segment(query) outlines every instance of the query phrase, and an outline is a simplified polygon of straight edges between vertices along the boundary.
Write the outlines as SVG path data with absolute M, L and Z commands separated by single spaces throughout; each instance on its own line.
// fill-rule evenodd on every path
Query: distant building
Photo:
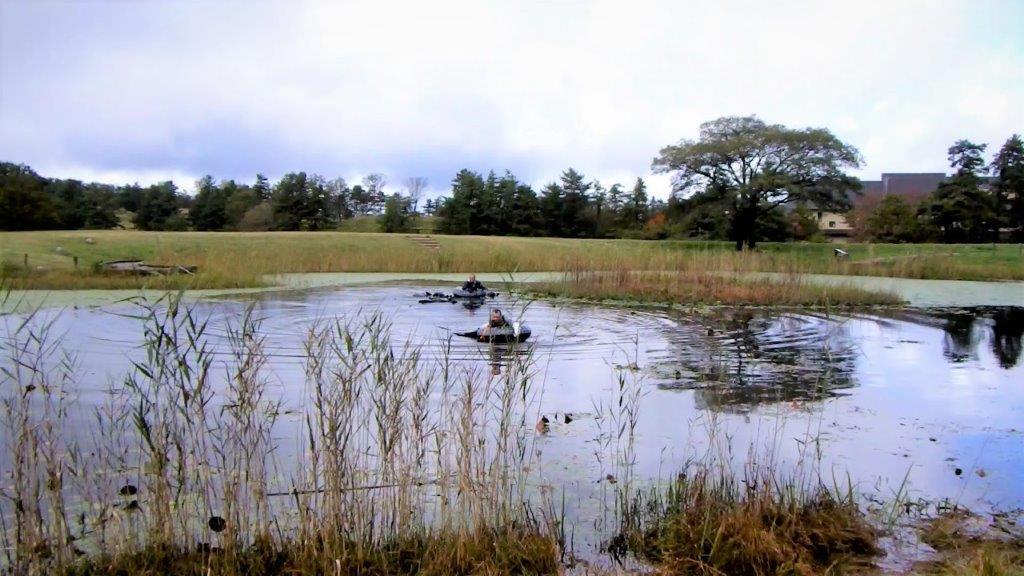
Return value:
M 902 196 L 909 204 L 916 204 L 931 194 L 938 188 L 939 184 L 947 178 L 946 173 L 882 173 L 881 180 L 873 181 L 862 181 L 863 188 L 860 198 L 854 198 L 854 204 L 873 198 L 879 200 L 885 196 L 892 194 Z
M 944 173 L 883 173 L 880 180 L 862 180 L 861 194 L 852 196 L 853 209 L 846 213 L 824 211 L 818 210 L 814 212 L 819 228 L 824 235 L 834 242 L 845 242 L 857 232 L 851 221 L 862 221 L 880 202 L 882 198 L 888 195 L 897 195 L 903 197 L 910 205 L 915 205 L 933 193 L 948 176 Z

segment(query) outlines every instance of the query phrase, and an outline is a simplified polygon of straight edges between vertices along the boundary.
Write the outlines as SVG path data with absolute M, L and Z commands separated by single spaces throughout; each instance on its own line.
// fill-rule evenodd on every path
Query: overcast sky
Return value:
M 274 178 L 299 169 L 351 180 L 379 170 L 395 185 L 410 176 L 426 176 L 435 190 L 447 189 L 457 169 L 512 171 L 523 180 L 542 185 L 570 165 L 608 185 L 649 176 L 651 158 L 665 145 L 696 136 L 700 122 L 722 116 L 751 114 L 793 127 L 826 127 L 861 150 L 867 166 L 857 175 L 874 179 L 883 171 L 945 171 L 945 150 L 955 139 L 968 138 L 997 148 L 1011 133 L 1024 131 L 1024 1 L 1005 1 L 761 2 L 684 1 L 393 3 L 65 2 L 0 0 L 0 159 L 29 164 L 42 174 L 121 183 L 173 179 L 188 189 L 199 175 L 252 180 L 257 171 Z M 651 187 L 662 196 L 667 192 L 667 179 L 654 178 Z

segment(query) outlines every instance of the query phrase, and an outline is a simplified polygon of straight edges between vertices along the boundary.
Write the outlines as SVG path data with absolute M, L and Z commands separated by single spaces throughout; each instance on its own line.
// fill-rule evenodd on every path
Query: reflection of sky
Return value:
M 709 430 L 716 430 L 718 445 L 711 450 L 738 465 L 747 458 L 749 446 L 757 447 L 761 458 L 774 457 L 785 468 L 795 466 L 803 449 L 811 458 L 819 448 L 824 472 L 845 481 L 847 472 L 862 490 L 890 497 L 909 469 L 913 496 L 958 499 L 966 504 L 1024 505 L 1024 492 L 1016 481 L 1024 475 L 1024 367 L 1002 368 L 991 347 L 991 319 L 978 320 L 969 356 L 954 364 L 944 355 L 947 324 L 939 314 L 896 313 L 888 317 L 860 315 L 827 319 L 816 313 L 787 314 L 781 319 L 762 312 L 680 316 L 659 312 L 501 300 L 496 303 L 513 319 L 522 314 L 535 335 L 529 344 L 536 360 L 535 391 L 541 393 L 539 411 L 555 420 L 548 435 L 536 439 L 538 478 L 573 491 L 570 508 L 592 511 L 606 486 L 600 481 L 613 467 L 598 463 L 598 431 L 611 429 L 610 420 L 599 421 L 596 411 L 615 405 L 616 378 L 640 379 L 643 393 L 637 430 L 637 477 L 666 478 L 686 461 L 707 455 Z M 392 321 L 395 341 L 423 343 L 425 357 L 437 357 L 446 329 L 468 330 L 484 322 L 488 309 L 469 310 L 454 303 L 418 304 L 415 291 L 440 290 L 444 286 L 385 286 L 263 295 L 256 305 L 271 358 L 271 386 L 290 409 L 302 410 L 306 402 L 302 368 L 302 339 L 314 323 L 382 308 Z M 822 370 L 821 349 L 831 349 L 838 361 L 830 367 L 842 378 L 843 388 L 815 396 L 785 396 L 785 401 L 764 402 L 764 396 L 718 395 L 718 404 L 704 402 L 709 391 L 688 389 L 687 382 L 668 390 L 661 386 L 677 365 L 709 357 L 709 347 L 719 346 L 723 355 L 734 353 L 727 344 L 743 337 L 761 356 L 746 366 L 758 375 L 748 385 L 770 385 L 773 370 Z M 57 315 L 55 330 L 66 335 L 65 346 L 79 354 L 78 397 L 87 406 L 101 402 L 106 384 L 119 378 L 141 352 L 139 323 L 128 305 L 89 310 L 67 310 Z M 247 303 L 224 301 L 197 304 L 200 314 L 210 317 L 209 335 L 216 349 L 223 354 L 226 325 L 237 321 Z M 494 359 L 486 346 L 462 339 L 452 342 L 452 357 L 486 374 Z M 283 418 L 277 438 L 289 438 L 303 419 Z M 575 415 L 570 425 L 552 417 L 568 412 Z M 776 367 L 771 359 L 784 357 L 793 366 Z M 965 471 L 960 478 L 952 473 L 957 466 Z M 816 437 L 817 444 L 799 443 Z M 628 368 L 635 359 L 639 370 Z

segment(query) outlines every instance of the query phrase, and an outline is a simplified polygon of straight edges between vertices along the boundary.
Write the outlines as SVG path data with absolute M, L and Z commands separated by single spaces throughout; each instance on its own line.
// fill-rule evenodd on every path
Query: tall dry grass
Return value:
M 290 454 L 288 440 L 278 435 L 283 407 L 272 391 L 260 321 L 250 310 L 229 329 L 227 357 L 210 344 L 209 325 L 176 297 L 143 306 L 139 315 L 145 326 L 145 347 L 130 373 L 110 390 L 104 405 L 86 417 L 73 407 L 74 360 L 63 355 L 50 321 L 34 315 L 10 321 L 0 351 L 3 438 L 2 459 L 11 462 L 2 489 L 0 513 L 6 570 L 16 574 L 246 574 L 555 573 L 559 565 L 558 516 L 536 499 L 527 499 L 525 479 L 532 428 L 527 422 L 533 401 L 530 355 L 514 355 L 505 374 L 496 378 L 448 359 L 426 360 L 416 345 L 392 341 L 388 323 L 378 315 L 317 323 L 305 338 L 305 384 L 309 405 L 302 415 L 301 445 Z
M 658 574 L 674 574 L 755 576 L 841 574 L 871 568 L 874 557 L 882 553 L 877 540 L 884 530 L 862 512 L 860 501 L 848 476 L 844 484 L 833 475 L 828 482 L 822 475 L 820 441 L 809 428 L 794 461 L 782 461 L 779 429 L 766 435 L 764 445 L 750 444 L 739 467 L 733 458 L 744 453 L 733 443 L 732 436 L 722 430 L 716 416 L 705 422 L 708 443 L 667 480 L 625 491 L 618 497 L 618 531 L 606 545 L 612 556 L 635 555 L 653 564 Z
M 665 574 L 685 574 L 753 576 L 772 576 L 778 574 L 811 575 L 837 573 L 854 566 L 866 567 L 880 551 L 876 543 L 877 533 L 860 510 L 854 496 L 818 485 L 805 485 L 801 479 L 782 477 L 773 469 L 751 470 L 741 476 L 702 466 L 690 466 L 681 471 L 663 492 L 653 491 L 631 502 L 622 533 L 614 545 L 649 559 Z
M 737 252 L 720 242 L 434 236 L 441 249 L 424 248 L 401 234 L 299 233 L 161 233 L 101 231 L 73 232 L 0 233 L 0 274 L 15 283 L 14 288 L 82 289 L 152 287 L 226 288 L 260 286 L 264 275 L 288 273 L 344 272 L 475 272 L 617 270 L 740 273 L 758 272 L 831 274 L 979 280 L 994 279 L 1024 279 L 1023 252 L 1012 247 L 855 245 L 847 248 L 854 254 L 849 261 L 835 258 L 829 245 L 775 244 L 754 252 Z M 183 264 L 199 266 L 199 273 L 162 279 L 111 276 L 97 273 L 92 267 L 102 260 L 136 258 L 159 264 Z M 76 271 L 72 263 L 76 257 L 80 264 Z
M 608 272 L 577 271 L 566 273 L 560 281 L 538 284 L 531 287 L 537 293 L 551 296 L 589 299 L 688 304 L 765 305 L 802 306 L 831 306 L 897 304 L 901 302 L 896 295 L 847 286 L 830 286 L 811 283 L 796 275 L 768 278 L 748 278 L 731 273 L 709 273 L 705 271 L 663 272 L 642 272 L 626 270 Z

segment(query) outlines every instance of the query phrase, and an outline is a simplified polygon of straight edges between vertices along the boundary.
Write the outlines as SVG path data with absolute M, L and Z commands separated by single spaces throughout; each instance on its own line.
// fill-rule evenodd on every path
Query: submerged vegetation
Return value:
M 691 272 L 641 272 L 619 271 L 614 272 L 577 272 L 565 274 L 561 281 L 540 284 L 532 287 L 537 293 L 550 296 L 604 300 L 630 300 L 639 302 L 691 304 L 830 306 L 900 304 L 900 299 L 896 295 L 846 286 L 831 286 L 812 284 L 793 275 L 776 278 L 747 278 L 726 274 Z
M 1024 280 L 1024 252 L 1016 245 L 848 245 L 849 259 L 835 259 L 831 246 L 824 244 L 762 244 L 755 252 L 736 252 L 725 242 L 613 240 L 540 238 L 433 236 L 438 248 L 422 246 L 404 235 L 341 233 L 182 233 L 123 231 L 0 233 L 0 273 L 14 289 L 191 288 L 230 288 L 262 286 L 266 275 L 289 273 L 341 272 L 443 272 L 614 271 L 627 270 L 738 273 L 759 272 L 889 276 L 910 278 L 985 280 Z M 198 266 L 198 273 L 162 278 L 108 275 L 97 271 L 98 262 L 136 258 L 155 264 L 180 264 Z

